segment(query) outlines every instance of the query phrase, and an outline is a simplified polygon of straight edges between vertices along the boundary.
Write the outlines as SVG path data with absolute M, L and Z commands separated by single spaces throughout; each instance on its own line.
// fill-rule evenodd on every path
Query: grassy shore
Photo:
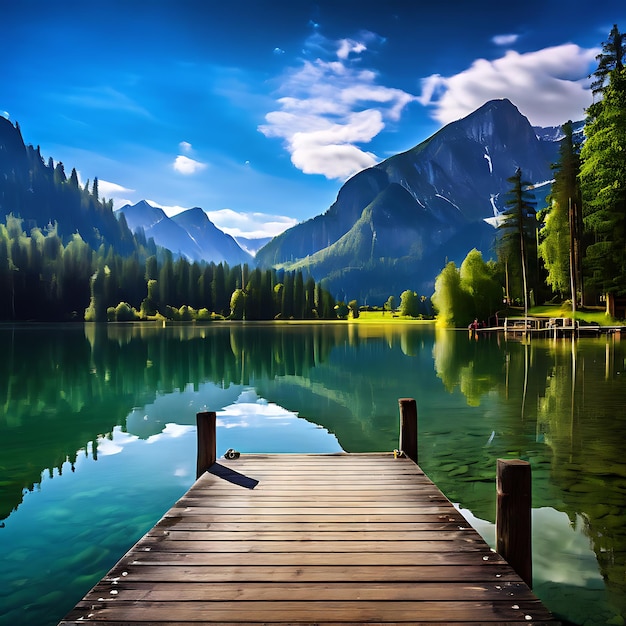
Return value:
M 555 305 L 544 305 L 532 307 L 529 311 L 529 316 L 535 317 L 556 318 L 566 318 L 578 320 L 579 322 L 592 323 L 596 323 L 602 326 L 619 324 L 619 322 L 607 315 L 604 309 L 594 308 L 585 308 L 578 310 L 573 314 L 570 305 L 557 304 Z M 523 316 L 523 309 L 522 311 L 514 314 Z
M 435 323 L 435 320 L 431 319 L 419 319 L 406 316 L 402 316 L 396 313 L 377 311 L 361 311 L 357 319 L 353 319 L 350 317 L 348 321 L 363 324 L 374 323 L 381 324 L 379 323 L 389 324 L 406 323 L 426 325 Z

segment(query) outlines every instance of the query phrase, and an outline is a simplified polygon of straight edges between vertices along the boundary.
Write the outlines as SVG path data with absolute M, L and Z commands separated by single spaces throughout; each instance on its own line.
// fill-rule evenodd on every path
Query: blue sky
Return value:
M 230 0 L 226 2 L 178 0 L 71 1 L 9 0 L 3 1 L 0 47 L 0 114 L 19 124 L 26 143 L 40 146 L 43 155 L 77 169 L 83 182 L 98 176 L 100 193 L 119 206 L 145 199 L 173 213 L 183 208 L 202 207 L 216 225 L 233 235 L 274 235 L 289 226 L 326 211 L 344 181 L 357 171 L 416 145 L 445 124 L 466 115 L 490 99 L 507 97 L 536 125 L 558 125 L 570 119 L 582 119 L 591 99 L 587 77 L 596 67 L 595 57 L 614 23 L 626 30 L 626 4 L 621 0 L 586 1 L 528 0 L 519 4 L 500 1 L 334 0 Z

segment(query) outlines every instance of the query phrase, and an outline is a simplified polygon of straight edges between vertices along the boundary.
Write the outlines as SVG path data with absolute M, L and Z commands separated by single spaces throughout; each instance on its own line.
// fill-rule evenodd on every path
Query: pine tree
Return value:
M 542 226 L 540 236 L 539 254 L 543 260 L 547 273 L 547 282 L 555 292 L 571 294 L 573 311 L 578 299 L 582 302 L 583 281 L 582 274 L 582 201 L 578 177 L 580 170 L 580 144 L 574 140 L 571 120 L 563 126 L 564 137 L 561 142 L 559 153 L 559 162 L 554 165 L 555 177 L 550 194 L 547 199 L 549 205 L 541 214 Z
M 593 75 L 595 79 L 591 86 L 594 95 L 604 92 L 607 81 L 613 71 L 621 71 L 624 66 L 624 61 L 626 57 L 626 34 L 620 33 L 617 25 L 614 25 L 610 33 L 607 41 L 602 44 L 602 52 L 595 57 L 598 62 L 598 66 Z
M 603 91 L 603 99 L 589 108 L 585 132 L 587 139 L 581 150 L 581 164 L 580 180 L 583 198 L 583 219 L 585 228 L 590 232 L 592 239 L 586 250 L 585 266 L 588 277 L 587 284 L 607 294 L 621 295 L 626 293 L 626 75 L 626 68 L 617 66 L 610 72 L 609 81 Z
M 513 175 L 506 180 L 512 185 L 505 203 L 508 208 L 500 215 L 498 247 L 498 254 L 501 261 L 506 265 L 509 276 L 521 275 L 522 297 L 525 317 L 528 313 L 528 305 L 529 287 L 532 283 L 529 279 L 529 260 L 532 256 L 536 256 L 536 217 L 534 195 L 528 191 L 530 183 L 522 180 L 522 173 L 519 167 Z

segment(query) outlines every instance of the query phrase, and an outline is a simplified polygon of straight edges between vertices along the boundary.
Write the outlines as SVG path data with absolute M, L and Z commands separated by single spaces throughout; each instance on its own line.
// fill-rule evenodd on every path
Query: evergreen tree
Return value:
M 301 271 L 297 271 L 294 278 L 293 305 L 293 315 L 295 319 L 305 319 L 305 298 L 303 277 Z
M 175 297 L 174 278 L 173 260 L 171 252 L 167 250 L 159 272 L 158 282 L 159 296 L 159 310 L 168 305 L 173 306 Z
M 245 301 L 247 296 L 243 290 L 238 288 L 233 293 L 231 297 L 230 306 L 230 319 L 237 320 L 243 320 L 244 318 L 246 305 Z
M 282 319 L 291 319 L 294 315 L 294 274 L 291 272 L 285 272 L 282 294 L 281 311 L 280 311 Z
M 310 319 L 314 317 L 315 303 L 315 283 L 314 279 L 309 275 L 304 285 L 305 297 L 305 318 Z
M 607 81 L 613 71 L 621 71 L 624 66 L 624 62 L 626 55 L 626 34 L 620 32 L 615 24 L 609 34 L 608 40 L 602 44 L 602 51 L 595 57 L 598 62 L 598 66 L 596 70 L 593 74 L 595 79 L 591 86 L 594 95 L 603 92 L 606 86 Z
M 583 222 L 592 239 L 586 249 L 585 266 L 588 286 L 603 293 L 621 295 L 626 293 L 626 159 L 624 151 L 626 144 L 626 70 L 622 64 L 624 39 L 615 28 L 611 35 L 619 40 L 613 60 L 608 59 L 596 73 L 598 80 L 608 75 L 609 81 L 603 88 L 603 99 L 589 107 L 585 132 L 587 139 L 581 150 L 581 164 L 580 180 L 583 198 Z
M 106 293 L 106 283 L 110 273 L 109 267 L 105 265 L 97 270 L 93 275 L 90 281 L 91 297 L 89 305 L 85 311 L 84 318 L 86 322 L 100 322 L 107 321 L 107 305 L 105 293 Z
M 522 180 L 522 173 L 519 167 L 513 176 L 506 179 L 511 185 L 506 202 L 507 209 L 500 215 L 500 222 L 498 226 L 500 233 L 497 244 L 500 262 L 505 266 L 508 279 L 508 285 L 511 289 L 511 277 L 521 276 L 521 295 L 526 317 L 528 312 L 529 285 L 533 284 L 530 273 L 530 260 L 536 260 L 536 229 L 537 225 L 535 208 L 534 195 L 528 191 L 530 183 Z
M 564 137 L 561 143 L 559 153 L 559 162 L 553 166 L 555 170 L 555 177 L 548 200 L 549 206 L 540 214 L 541 229 L 538 253 L 543 260 L 547 273 L 546 281 L 553 291 L 563 295 L 569 293 L 572 297 L 572 304 L 574 311 L 579 297 L 582 303 L 583 280 L 582 275 L 582 201 L 578 177 L 580 170 L 580 147 L 573 137 L 572 122 L 568 121 L 563 127 Z
M 68 180 L 68 181 L 70 185 L 73 189 L 78 189 L 79 187 L 79 182 L 77 172 L 75 168 L 72 168 L 71 174 L 69 179 Z
M 215 312 L 222 315 L 226 315 L 229 309 L 229 302 L 226 290 L 225 277 L 225 270 L 223 264 L 220 263 L 216 266 L 211 287 L 213 303 Z

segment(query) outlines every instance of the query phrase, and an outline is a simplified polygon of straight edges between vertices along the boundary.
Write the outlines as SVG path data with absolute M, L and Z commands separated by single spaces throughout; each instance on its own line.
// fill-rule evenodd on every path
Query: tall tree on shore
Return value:
M 621 33 L 615 24 L 609 34 L 608 40 L 602 44 L 602 51 L 595 57 L 598 62 L 598 66 L 593 75 L 595 78 L 591 85 L 592 91 L 594 95 L 604 92 L 607 83 L 613 71 L 621 71 L 624 67 L 624 63 L 626 56 L 626 33 Z
M 500 260 L 507 268 L 507 274 L 521 276 L 522 298 L 526 317 L 528 313 L 529 279 L 529 259 L 536 255 L 536 229 L 537 225 L 534 196 L 529 190 L 530 183 L 522 180 L 522 172 L 519 167 L 513 176 L 506 179 L 511 185 L 505 204 L 507 208 L 500 216 L 498 246 L 498 255 Z
M 597 90 L 602 92 L 602 99 L 589 107 L 585 131 L 587 139 L 581 150 L 581 162 L 580 181 L 583 200 L 583 216 L 584 226 L 590 233 L 591 241 L 586 250 L 586 263 L 587 281 L 590 286 L 606 294 L 626 295 L 626 158 L 624 150 L 626 143 L 626 69 L 623 64 L 625 39 L 615 26 L 603 48 L 604 53 L 598 56 L 599 66 L 595 73 Z
M 540 220 L 542 223 L 538 253 L 543 260 L 547 273 L 546 281 L 553 291 L 563 294 L 571 293 L 572 307 L 575 312 L 578 299 L 582 303 L 583 280 L 582 275 L 582 202 L 578 176 L 580 172 L 580 145 L 574 138 L 572 122 L 568 121 L 563 127 L 564 136 L 560 144 L 559 162 L 554 165 L 555 175 L 550 194 L 547 199 L 548 207 L 542 211 Z

